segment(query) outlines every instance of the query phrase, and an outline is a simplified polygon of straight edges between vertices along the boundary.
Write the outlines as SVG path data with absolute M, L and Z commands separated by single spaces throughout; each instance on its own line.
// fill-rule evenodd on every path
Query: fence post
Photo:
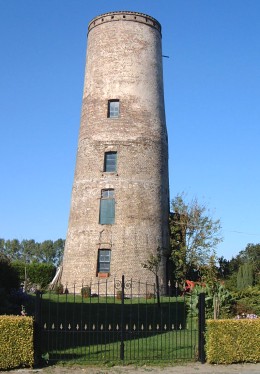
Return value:
M 156 288 L 157 300 L 157 304 L 159 308 L 160 306 L 160 297 L 159 282 L 159 278 L 157 274 L 156 275 Z
M 199 359 L 201 363 L 205 363 L 206 362 L 205 345 L 205 334 L 206 328 L 205 309 L 205 293 L 200 293 L 199 296 L 199 316 L 198 314 L 199 319 L 198 324 L 199 322 L 199 338 L 198 347 Z
M 124 360 L 124 330 L 123 332 L 124 324 L 124 294 L 125 286 L 124 275 L 122 275 L 122 281 L 121 286 L 122 284 L 121 301 L 121 336 L 120 353 L 120 359 L 123 360 Z
M 37 366 L 40 364 L 41 360 L 41 292 L 37 290 L 36 293 L 35 303 L 34 320 L 34 332 L 33 336 L 34 342 L 34 365 Z

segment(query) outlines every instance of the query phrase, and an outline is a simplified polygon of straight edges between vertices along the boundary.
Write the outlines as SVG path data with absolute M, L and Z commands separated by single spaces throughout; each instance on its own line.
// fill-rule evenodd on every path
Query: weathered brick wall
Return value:
M 90 284 L 97 280 L 97 265 L 98 249 L 102 248 L 111 249 L 110 277 L 119 278 L 125 273 L 126 277 L 154 283 L 154 275 L 140 265 L 148 260 L 149 253 L 156 253 L 157 247 L 168 248 L 169 183 L 168 178 L 168 149 L 164 107 L 162 64 L 161 36 L 159 23 L 151 17 L 132 12 L 115 12 L 98 17 L 89 24 L 87 60 L 77 158 L 71 205 L 70 217 L 63 263 L 62 283 L 70 287 L 74 282 Z M 112 187 L 115 191 L 115 223 L 111 225 L 99 225 L 99 210 L 101 190 Z M 103 173 L 104 155 L 106 151 L 117 151 L 117 173 Z M 120 99 L 120 118 L 107 118 L 108 99 Z M 164 259 L 160 271 L 160 283 L 166 285 Z

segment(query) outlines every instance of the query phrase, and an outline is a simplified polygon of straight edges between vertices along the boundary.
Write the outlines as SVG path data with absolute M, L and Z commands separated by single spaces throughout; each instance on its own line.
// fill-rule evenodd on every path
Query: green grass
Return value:
M 42 352 L 55 362 L 72 361 L 77 363 L 88 362 L 94 363 L 119 362 L 122 351 L 122 339 L 124 343 L 124 362 L 144 362 L 188 360 L 196 358 L 197 342 L 197 321 L 187 317 L 186 307 L 182 297 L 175 298 L 161 297 L 159 307 L 155 299 L 135 298 L 124 300 L 124 305 L 114 297 L 99 297 L 83 299 L 80 295 L 66 295 L 44 294 L 41 301 Z
M 175 362 L 181 360 L 192 360 L 196 358 L 196 351 L 197 333 L 194 331 L 174 331 L 143 338 L 141 337 L 124 341 L 124 364 L 136 362 L 162 362 L 160 361 Z M 120 338 L 117 342 L 111 343 L 107 343 L 100 341 L 100 343 L 95 345 L 88 344 L 66 349 L 54 349 L 50 354 L 50 358 L 58 362 L 72 360 L 76 363 L 96 362 L 103 363 L 111 362 L 115 363 L 122 362 L 120 359 Z

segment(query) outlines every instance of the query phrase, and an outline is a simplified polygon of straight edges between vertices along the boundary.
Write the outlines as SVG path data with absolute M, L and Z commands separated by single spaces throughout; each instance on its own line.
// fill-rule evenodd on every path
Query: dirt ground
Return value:
M 244 364 L 222 365 L 214 365 L 195 363 L 190 363 L 188 364 L 158 367 L 146 366 L 123 366 L 105 367 L 73 366 L 51 366 L 40 369 L 23 369 L 0 372 L 4 374 L 73 374 L 147 374 L 196 374 L 200 373 L 205 374 L 260 374 L 260 363 L 254 364 Z

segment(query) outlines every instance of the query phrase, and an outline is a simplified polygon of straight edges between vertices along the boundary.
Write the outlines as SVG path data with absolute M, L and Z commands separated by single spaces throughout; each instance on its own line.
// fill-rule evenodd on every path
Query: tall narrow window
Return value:
M 101 191 L 100 209 L 99 222 L 101 224 L 114 224 L 115 220 L 115 207 L 114 190 L 112 189 L 105 189 Z
M 106 249 L 100 249 L 98 253 L 98 273 L 109 273 L 110 269 L 110 263 L 111 251 Z
M 111 118 L 118 118 L 119 116 L 119 100 L 109 100 L 108 103 L 108 117 Z
M 117 152 L 107 152 L 105 153 L 104 162 L 104 171 L 107 172 L 115 172 L 117 167 Z

